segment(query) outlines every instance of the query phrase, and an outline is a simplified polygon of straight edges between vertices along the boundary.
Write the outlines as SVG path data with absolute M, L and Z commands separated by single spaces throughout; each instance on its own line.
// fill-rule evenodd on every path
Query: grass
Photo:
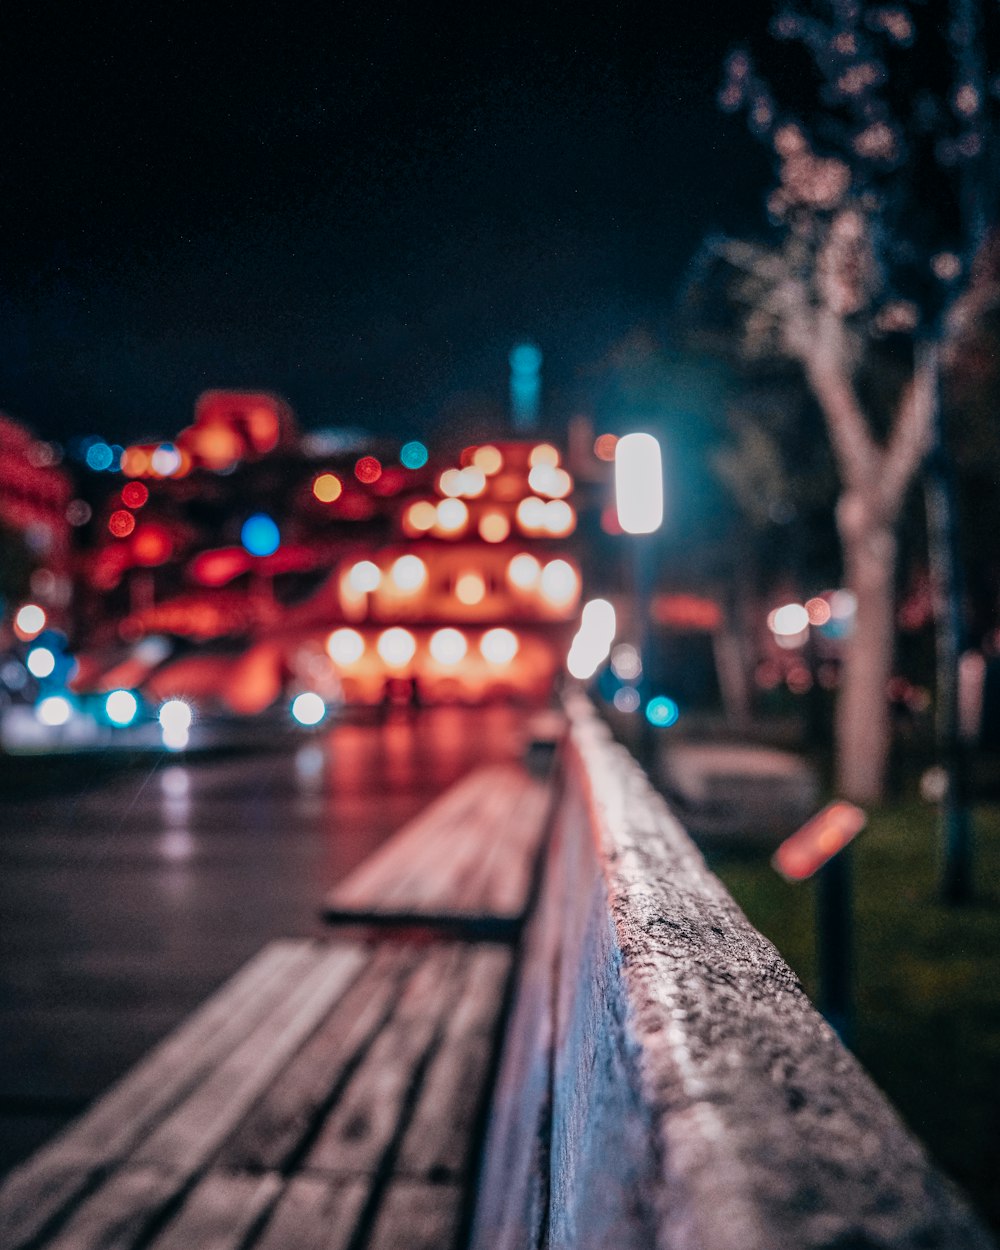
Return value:
M 937 1163 L 960 1184 L 995 1231 L 1000 1232 L 1000 836 L 1000 807 L 983 805 L 975 810 L 977 899 L 965 907 L 945 907 L 936 898 L 938 867 L 936 811 L 911 801 L 874 812 L 853 850 L 856 1053 Z M 786 884 L 765 861 L 728 857 L 713 859 L 713 866 L 756 927 L 773 941 L 815 999 L 814 883 Z

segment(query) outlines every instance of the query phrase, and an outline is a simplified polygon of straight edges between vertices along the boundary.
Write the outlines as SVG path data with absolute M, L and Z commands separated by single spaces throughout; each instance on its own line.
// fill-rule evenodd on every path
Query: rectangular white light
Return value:
M 663 481 L 660 445 L 656 437 L 643 433 L 632 433 L 619 439 L 615 448 L 615 483 L 617 515 L 621 528 L 628 534 L 643 534 L 655 532 L 660 526 L 663 518 Z

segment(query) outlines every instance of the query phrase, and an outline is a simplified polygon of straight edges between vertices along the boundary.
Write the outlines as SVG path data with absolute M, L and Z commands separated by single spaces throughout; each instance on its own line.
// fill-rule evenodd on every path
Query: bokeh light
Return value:
M 72 707 L 68 699 L 60 695 L 50 695 L 40 701 L 35 708 L 36 718 L 43 724 L 50 727 L 55 727 L 67 724 L 72 714 Z
M 367 593 L 376 590 L 381 582 L 382 575 L 378 566 L 370 560 L 364 560 L 354 564 L 348 574 L 348 584 L 351 590 L 359 594 Z
M 639 692 L 635 687 L 627 685 L 616 690 L 612 701 L 615 708 L 620 712 L 628 714 L 634 713 L 640 708 L 641 700 Z
M 494 544 L 502 542 L 510 535 L 510 522 L 504 513 L 496 511 L 492 511 L 483 514 L 479 521 L 478 532 L 483 541 Z
M 448 534 L 458 534 L 465 528 L 468 522 L 468 509 L 464 502 L 456 498 L 449 498 L 441 501 L 436 507 L 436 527 L 442 532 Z
M 122 502 L 126 507 L 134 509 L 140 508 L 148 501 L 149 495 L 148 487 L 142 482 L 134 481 L 126 484 L 123 488 L 121 494 Z
M 431 637 L 429 645 L 430 654 L 435 661 L 443 665 L 454 665 L 460 663 L 464 658 L 467 652 L 467 642 L 464 635 L 459 630 L 452 628 L 443 628 L 435 632 Z
M 541 566 L 537 558 L 528 553 L 520 553 L 511 559 L 507 568 L 507 576 L 512 585 L 521 590 L 531 590 L 537 586 L 541 576 Z
M 311 727 L 320 723 L 325 717 L 327 710 L 325 702 L 320 695 L 314 692 L 303 692 L 295 697 L 291 705 L 291 713 L 296 722 L 305 727 Z
M 114 453 L 110 445 L 102 441 L 96 441 L 87 448 L 85 459 L 88 467 L 96 471 L 105 471 L 112 467 L 114 460 Z
M 14 631 L 21 640 L 26 641 L 40 633 L 46 623 L 46 614 L 40 606 L 35 604 L 26 604 L 19 609 L 14 618 Z
M 155 475 L 163 477 L 170 477 L 177 473 L 183 462 L 181 452 L 173 443 L 161 443 L 152 453 L 150 457 L 150 468 Z
M 617 435 L 606 433 L 601 435 L 595 440 L 594 447 L 594 453 L 597 458 L 605 462 L 613 462 L 615 457 L 615 451 L 618 440 Z M 633 708 L 631 710 L 637 710 Z
M 533 448 L 529 455 L 529 466 L 533 468 L 541 465 L 558 466 L 560 459 L 559 451 L 551 444 L 539 444 Z
M 657 696 L 649 700 L 646 706 L 646 717 L 650 724 L 657 727 L 664 728 L 672 726 L 679 719 L 679 708 L 675 701 L 666 696 Z
M 571 565 L 566 560 L 559 559 L 548 562 L 542 570 L 540 582 L 541 593 L 553 606 L 563 606 L 571 604 L 575 599 L 579 591 L 579 576 Z
M 418 440 L 412 440 L 403 445 L 400 452 L 400 462 L 406 469 L 416 470 L 426 466 L 428 459 L 428 448 Z
M 116 726 L 123 727 L 132 723 L 138 712 L 138 700 L 133 692 L 125 689 L 116 689 L 107 695 L 105 701 L 105 713 L 109 721 Z
M 317 476 L 313 484 L 312 492 L 315 498 L 321 503 L 332 503 L 340 497 L 343 491 L 343 486 L 339 478 L 334 473 L 326 472 Z
M 365 643 L 362 635 L 355 630 L 348 628 L 340 628 L 332 632 L 327 639 L 326 646 L 327 653 L 334 662 L 343 666 L 348 666 L 357 662 L 365 653 Z
M 39 679 L 48 678 L 53 672 L 56 665 L 56 659 L 54 654 L 48 647 L 40 646 L 32 649 L 26 657 L 26 667 L 33 676 Z
M 378 459 L 371 455 L 361 457 L 356 463 L 354 471 L 358 480 L 364 484 L 371 484 L 377 481 L 382 474 L 382 466 Z
M 807 609 L 802 605 L 795 603 L 791 603 L 782 606 L 772 611 L 767 618 L 768 626 L 774 634 L 788 637 L 798 635 L 808 628 L 810 622 Z
M 266 513 L 256 513 L 249 517 L 244 523 L 241 529 L 241 543 L 248 553 L 255 556 L 267 556 L 273 554 L 280 545 L 280 531 L 275 521 Z
M 512 662 L 518 653 L 519 645 L 517 637 L 513 631 L 502 627 L 498 627 L 487 631 L 482 637 L 479 645 L 480 653 L 487 662 L 496 665 L 504 665 Z
M 406 513 L 406 521 L 412 529 L 418 532 L 426 532 L 433 528 L 437 521 L 437 510 L 434 504 L 426 500 L 421 500 L 410 505 Z
M 487 477 L 495 475 L 503 468 L 503 457 L 499 449 L 492 445 L 487 444 L 476 449 L 472 457 L 472 464 L 482 471 Z
M 112 513 L 108 522 L 108 529 L 113 537 L 121 539 L 129 536 L 135 528 L 136 522 L 134 515 L 126 509 L 119 509 Z
M 414 593 L 426 584 L 428 574 L 426 564 L 417 555 L 408 554 L 398 558 L 393 564 L 391 570 L 391 578 L 397 589 L 406 593 Z
M 401 627 L 393 627 L 384 631 L 379 637 L 377 644 L 377 650 L 384 662 L 391 667 L 404 667 L 411 661 L 416 651 L 416 641 L 413 635 L 407 630 Z
M 474 606 L 482 602 L 486 594 L 486 586 L 485 581 L 481 574 L 476 571 L 468 571 L 459 575 L 455 584 L 455 597 L 463 604 L 467 606 Z

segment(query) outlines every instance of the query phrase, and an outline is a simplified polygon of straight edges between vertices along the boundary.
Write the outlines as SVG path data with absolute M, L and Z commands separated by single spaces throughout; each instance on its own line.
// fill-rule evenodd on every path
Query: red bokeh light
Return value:
M 147 567 L 158 565 L 167 560 L 172 553 L 173 545 L 169 531 L 163 526 L 156 524 L 145 524 L 135 532 L 132 544 L 132 549 L 137 563 Z
M 354 472 L 358 480 L 365 484 L 371 484 L 377 481 L 382 475 L 382 466 L 378 459 L 373 456 L 364 456 L 357 461 Z
M 147 501 L 149 496 L 149 490 L 143 482 L 134 481 L 125 485 L 121 493 L 122 501 L 127 507 L 133 509 L 142 507 Z
M 135 530 L 136 520 L 132 513 L 124 509 L 119 509 L 112 513 L 108 522 L 108 530 L 115 538 L 126 538 Z

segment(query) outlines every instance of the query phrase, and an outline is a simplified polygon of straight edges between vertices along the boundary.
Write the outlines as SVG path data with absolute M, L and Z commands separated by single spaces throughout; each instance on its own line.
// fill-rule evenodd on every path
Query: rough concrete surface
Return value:
M 525 1063 L 525 1018 L 530 1018 L 536 1045 L 553 1036 L 548 1093 L 523 1112 L 539 1167 L 521 1236 L 496 1244 L 555 1247 L 658 1247 L 662 1250 L 851 1250 L 988 1247 L 994 1242 L 948 1181 L 936 1172 L 875 1085 L 812 1006 L 777 950 L 749 924 L 631 757 L 614 743 L 585 700 L 572 701 L 566 784 L 531 942 L 555 951 L 550 1024 L 540 1025 L 536 989 L 533 1015 L 514 1008 L 509 1053 Z M 487 1154 L 483 1209 L 496 1222 L 499 1208 L 491 1196 L 504 1183 Z M 497 1228 L 484 1218 L 477 1227 L 477 1247 L 488 1245 Z M 506 1219 L 515 1219 L 519 1201 L 507 1190 Z M 508 1063 L 501 1073 L 500 1094 L 516 1077 Z

